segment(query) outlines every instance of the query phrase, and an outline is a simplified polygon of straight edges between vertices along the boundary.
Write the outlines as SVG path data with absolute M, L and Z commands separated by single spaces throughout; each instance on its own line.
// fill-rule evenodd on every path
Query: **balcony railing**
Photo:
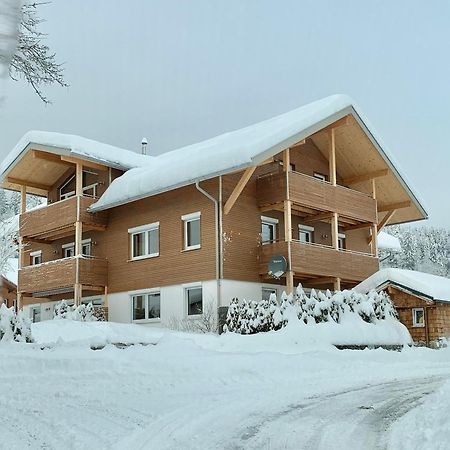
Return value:
M 328 212 L 335 212 L 345 217 L 361 221 L 374 223 L 377 219 L 376 202 L 372 197 L 367 194 L 341 186 L 334 186 L 328 182 L 319 180 L 310 176 L 296 172 L 289 172 L 289 198 L 296 204 L 316 210 Z M 287 198 L 286 179 L 285 173 L 278 172 L 271 174 L 262 176 L 257 181 L 257 189 L 258 203 L 260 207 L 269 205 L 279 203 Z
M 77 220 L 77 197 L 75 196 L 55 203 L 23 213 L 20 217 L 20 233 L 22 237 L 52 241 L 70 234 L 74 232 L 74 224 Z M 84 231 L 91 229 L 101 229 L 106 227 L 108 218 L 107 213 L 89 213 L 87 210 L 96 200 L 90 197 L 80 197 L 80 220 L 84 226 Z
M 348 281 L 360 282 L 374 273 L 379 269 L 379 261 L 377 257 L 369 254 L 348 250 L 337 250 L 328 246 L 316 244 L 309 244 L 296 241 L 292 241 L 291 246 L 291 251 L 292 269 L 296 275 L 302 275 L 322 277 L 336 277 Z M 268 274 L 268 263 L 271 257 L 277 255 L 281 255 L 288 259 L 288 243 L 283 241 L 276 242 L 265 244 L 260 247 L 260 275 Z
M 66 292 L 71 290 L 76 282 L 77 267 L 78 265 L 78 277 L 79 283 L 86 287 L 103 287 L 107 285 L 108 272 L 106 259 L 82 256 L 84 257 L 72 257 L 55 260 L 36 265 L 26 266 L 19 270 L 19 281 L 18 286 L 19 292 L 25 293 L 33 295 L 39 293 L 43 296 L 53 295 L 59 292 Z

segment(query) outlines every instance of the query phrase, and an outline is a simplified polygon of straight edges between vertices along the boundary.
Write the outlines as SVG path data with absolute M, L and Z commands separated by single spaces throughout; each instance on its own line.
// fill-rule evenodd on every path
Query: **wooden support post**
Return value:
M 371 229 L 371 250 L 373 255 L 377 257 L 378 257 L 378 245 L 377 241 L 378 229 L 377 231 L 378 225 L 377 226 L 378 219 L 377 217 L 377 223 L 373 223 Z M 372 196 L 375 201 L 377 197 L 376 194 L 376 180 L 372 178 Z M 378 217 L 378 212 L 377 215 Z
M 338 277 L 334 279 L 333 286 L 334 291 L 340 291 L 341 289 L 341 279 Z
M 329 140 L 329 176 L 330 182 L 334 187 L 337 184 L 336 165 L 335 132 L 335 131 L 334 127 L 328 132 Z
M 77 258 L 76 263 L 76 269 L 74 289 L 74 304 L 77 306 L 81 304 L 82 294 L 82 287 L 80 282 L 79 271 L 80 259 L 82 255 L 82 232 L 81 211 L 81 199 L 83 192 L 83 168 L 82 164 L 78 163 L 76 165 L 76 184 L 77 208 L 77 213 L 76 215 L 77 219 L 75 223 L 75 238 L 74 249 L 75 257 Z
M 339 249 L 339 240 L 338 242 L 339 234 L 339 233 L 338 213 L 333 213 L 332 219 L 331 222 L 331 229 L 332 243 L 332 247 L 337 250 Z
M 252 166 L 245 170 L 239 181 L 228 199 L 225 204 L 223 210 L 224 214 L 227 215 L 230 211 L 233 206 L 243 190 L 253 174 L 257 166 Z
M 18 265 L 19 269 L 23 268 L 25 264 L 24 256 L 25 258 L 24 247 L 24 241 L 21 235 L 21 231 L 19 229 L 19 237 L 18 241 L 19 253 L 19 258 Z M 21 189 L 20 191 L 21 195 L 20 200 L 20 215 L 24 214 L 26 211 L 26 202 L 27 188 L 25 185 L 21 185 Z M 22 310 L 22 300 L 23 296 L 19 289 L 19 285 L 18 288 L 16 306 L 16 311 Z
M 293 293 L 294 289 L 294 273 L 292 269 L 291 245 L 292 243 L 292 202 L 290 199 L 289 172 L 290 172 L 290 150 L 288 147 L 283 153 L 283 170 L 285 174 L 286 178 L 286 199 L 283 203 L 284 218 L 285 234 L 285 240 L 288 244 L 288 269 L 286 273 L 286 285 L 287 293 L 289 294 Z

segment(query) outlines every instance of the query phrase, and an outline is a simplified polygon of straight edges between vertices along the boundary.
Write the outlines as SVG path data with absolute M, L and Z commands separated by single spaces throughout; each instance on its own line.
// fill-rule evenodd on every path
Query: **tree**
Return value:
M 37 12 L 38 6 L 48 4 L 48 2 L 23 3 L 21 18 L 18 35 L 18 41 L 16 50 L 12 57 L 9 67 L 9 75 L 14 80 L 24 79 L 31 85 L 35 92 L 44 103 L 48 104 L 50 101 L 43 93 L 42 89 L 43 85 L 58 84 L 63 87 L 69 86 L 64 81 L 62 64 L 56 62 L 56 56 L 43 41 L 46 35 L 38 30 L 38 25 L 44 21 L 38 17 Z
M 0 76 L 3 76 L 10 64 L 10 62 L 16 47 L 19 30 L 20 14 L 19 2 L 16 0 L 0 0 Z

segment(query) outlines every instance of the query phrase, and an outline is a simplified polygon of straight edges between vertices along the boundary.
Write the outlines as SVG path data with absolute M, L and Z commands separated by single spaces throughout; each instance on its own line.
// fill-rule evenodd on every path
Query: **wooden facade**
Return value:
M 12 282 L 3 276 L 0 275 L 0 304 L 3 303 L 9 308 L 15 306 L 17 295 L 17 286 Z
M 407 327 L 414 341 L 417 345 L 436 346 L 439 340 L 443 338 L 450 338 L 450 302 L 441 302 L 428 299 L 420 294 L 392 285 L 388 285 L 383 290 L 389 295 L 395 306 L 399 316 L 399 320 Z M 413 309 L 423 309 L 424 313 L 424 321 L 423 326 L 415 326 L 413 322 Z

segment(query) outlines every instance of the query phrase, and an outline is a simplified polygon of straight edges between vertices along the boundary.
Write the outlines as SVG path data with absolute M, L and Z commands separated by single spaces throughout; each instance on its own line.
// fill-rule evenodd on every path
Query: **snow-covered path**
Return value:
M 368 351 L 339 351 L 335 349 L 297 349 L 297 353 L 283 354 L 287 347 L 267 352 L 236 351 L 236 343 L 214 336 L 182 336 L 172 333 L 151 336 L 157 345 L 137 346 L 121 349 L 111 346 L 95 352 L 85 343 L 58 343 L 54 347 L 42 350 L 36 346 L 0 344 L 0 448 L 15 449 L 148 449 L 183 450 L 246 449 L 383 448 L 386 427 L 427 393 L 435 389 L 442 381 L 450 378 L 450 350 L 411 349 L 399 353 L 380 350 Z

